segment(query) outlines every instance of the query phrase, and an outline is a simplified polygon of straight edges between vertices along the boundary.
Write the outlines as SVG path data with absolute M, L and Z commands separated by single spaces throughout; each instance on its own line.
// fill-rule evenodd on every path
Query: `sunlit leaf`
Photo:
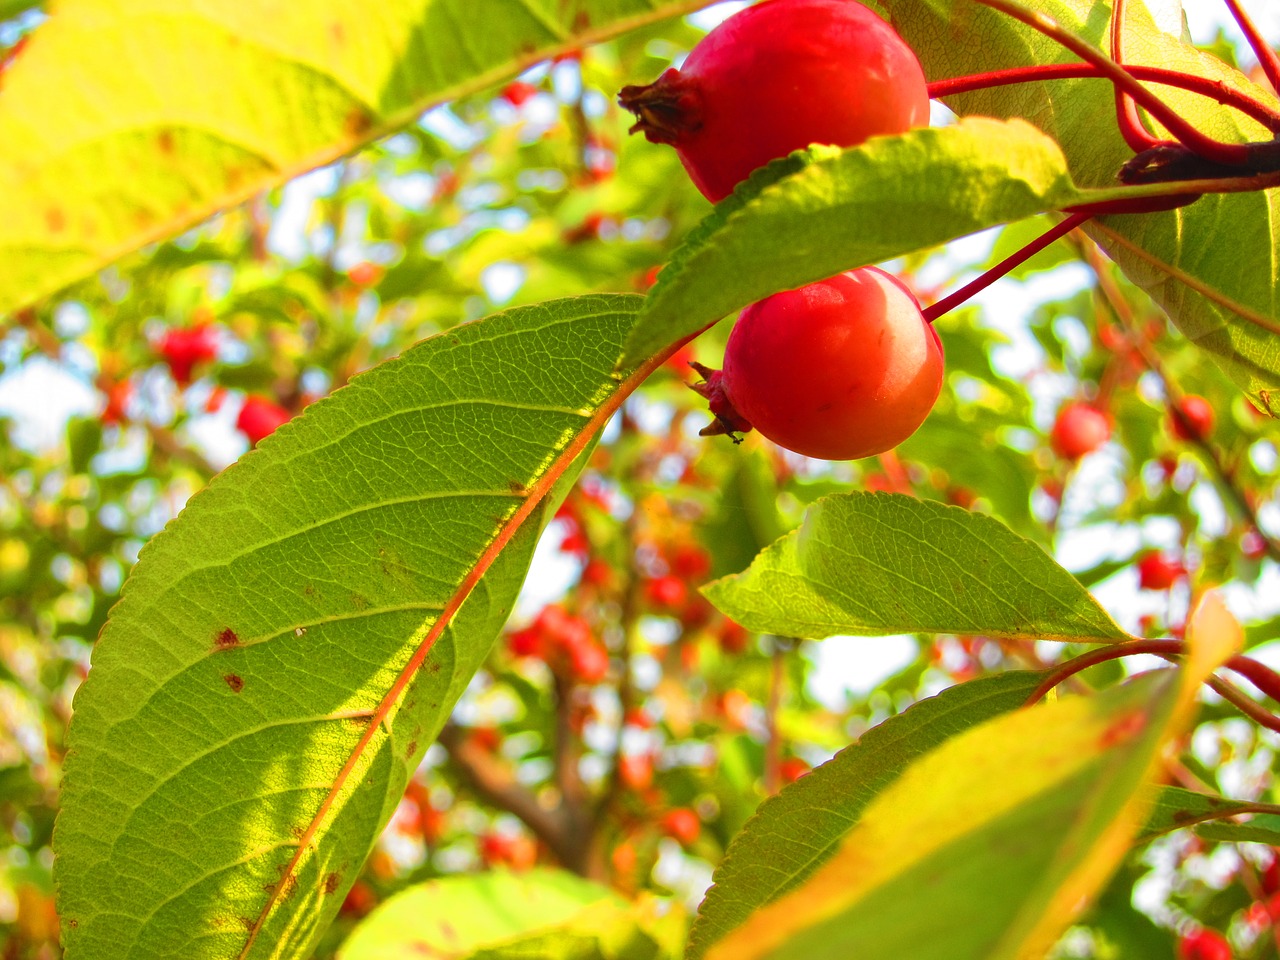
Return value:
M 59 905 L 68 959 L 303 956 L 334 914 L 423 753 L 492 644 L 520 587 L 545 510 L 605 416 L 636 381 L 619 381 L 613 369 L 640 298 L 586 297 L 510 311 L 432 337 L 316 404 L 197 494 L 180 517 L 146 546 L 94 654 L 92 671 L 76 697 L 56 840 Z
M 448 877 L 409 888 L 388 900 L 366 918 L 342 946 L 338 960 L 411 960 L 425 956 L 448 957 L 457 960 L 501 960 L 506 957 L 546 960 L 652 960 L 663 955 L 662 945 L 641 926 L 661 929 L 664 923 L 606 888 L 562 871 L 542 869 L 519 874 L 496 872 Z
M 868 805 L 834 856 L 799 887 L 760 910 L 708 951 L 709 960 L 858 958 L 868 960 L 910 957 L 914 960 L 992 960 L 1042 957 L 1090 898 L 1098 893 L 1126 852 L 1143 815 L 1146 795 L 1141 787 L 1158 762 L 1162 747 L 1193 718 L 1199 685 L 1232 650 L 1235 637 L 1220 628 L 1213 610 L 1188 627 L 1194 653 L 1183 668 L 1151 672 L 1095 696 L 1072 697 L 1003 715 L 953 737 L 914 763 Z
M 898 495 L 856 493 L 826 498 L 811 506 L 800 527 L 761 553 L 745 572 L 710 583 L 703 591 L 725 613 L 753 630 L 818 639 L 838 634 L 883 635 L 906 632 L 952 633 L 1100 642 L 1120 641 L 1128 637 L 1082 587 L 1035 543 L 1018 536 L 993 518 L 933 502 Z
M 690 935 L 687 957 L 697 960 L 719 939 L 746 920 L 752 911 L 795 888 L 836 852 L 841 841 L 871 800 L 918 758 L 964 730 L 1021 706 L 1043 677 L 1040 673 L 1014 672 L 981 678 L 952 687 L 879 724 L 837 755 L 765 802 L 730 846 L 715 876 Z
M 0 223 L 0 314 L 33 301 L 153 240 L 169 237 L 211 215 L 309 169 L 329 163 L 410 122 L 432 106 L 485 88 L 541 60 L 704 5 L 706 0 L 514 0 L 480 0 L 389 0 L 370 7 L 333 0 L 289 4 L 256 0 L 211 5 L 185 0 L 67 0 L 58 4 L 5 74 L 0 109 L 0 189 L 6 212 Z

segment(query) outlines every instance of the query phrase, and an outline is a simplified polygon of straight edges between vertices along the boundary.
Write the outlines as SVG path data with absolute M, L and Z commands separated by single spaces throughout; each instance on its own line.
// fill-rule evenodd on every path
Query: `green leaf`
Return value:
M 64 945 L 68 959 L 303 957 L 333 916 L 421 757 L 503 625 L 525 573 L 544 513 L 571 478 L 593 433 L 657 359 L 624 382 L 612 371 L 641 299 L 633 296 L 591 296 L 519 309 L 447 330 L 368 372 L 282 428 L 194 497 L 183 514 L 145 547 L 94 653 L 92 670 L 76 696 L 55 847 Z
M 950 633 L 1111 643 L 1127 637 L 1095 600 L 1036 544 L 1018 536 L 996 520 L 958 508 L 898 495 L 857 493 L 826 498 L 809 508 L 800 527 L 768 548 L 743 573 L 713 581 L 702 590 L 726 614 L 754 631 L 818 639 L 837 634 L 880 635 L 908 632 Z
M 1263 814 L 1243 823 L 1231 822 L 1220 822 L 1204 823 L 1196 826 L 1193 831 L 1203 839 L 1216 841 L 1239 842 L 1255 842 L 1280 847 L 1280 815 L 1272 814 Z
M 691 931 L 687 953 L 689 960 L 699 960 L 715 942 L 746 921 L 751 912 L 799 885 L 834 854 L 844 836 L 857 821 L 869 802 L 915 760 L 964 730 L 1021 706 L 1044 676 L 1037 672 L 1012 672 L 976 679 L 919 702 L 867 732 L 863 737 L 765 802 L 728 848 Z
M 649 293 L 644 320 L 627 346 L 627 358 L 641 357 L 767 295 L 962 236 L 987 227 L 1080 202 L 1083 194 L 1071 183 L 1061 151 L 1053 141 L 1022 121 L 1007 123 L 975 118 L 950 127 L 915 130 L 898 137 L 877 137 L 850 151 L 818 146 L 759 170 L 692 233 Z
M 1139 834 L 1138 839 L 1144 841 L 1183 828 L 1207 821 L 1255 811 L 1257 805 L 1244 801 L 1239 801 L 1171 786 L 1162 786 L 1152 789 L 1152 797 L 1146 822 Z
M 546 960 L 651 960 L 668 952 L 640 926 L 664 923 L 625 902 L 611 890 L 562 871 L 539 869 L 523 873 L 491 872 L 436 880 L 401 891 L 370 914 L 349 937 L 339 953 L 339 960 L 407 960 L 427 956 L 496 960 L 510 956 Z
M 1157 763 L 1162 749 L 1194 716 L 1198 686 L 1227 653 L 1228 636 L 1214 633 L 1185 668 L 1151 672 L 1096 696 L 1068 698 L 1005 714 L 953 737 L 912 764 L 868 805 L 836 854 L 800 886 L 762 909 L 708 951 L 707 960 L 823 960 L 856 956 L 861 960 L 997 960 L 1042 957 L 1086 902 L 1100 890 L 1125 854 L 1142 814 L 1142 784 Z
M 1280 221 L 1273 214 L 1280 192 L 1275 188 L 1264 192 L 1207 195 L 1192 205 L 1164 213 L 1108 216 L 1095 219 L 1085 228 L 1131 278 L 1167 310 L 1180 330 L 1213 356 L 1258 405 L 1280 415 L 1280 353 L 1275 344 L 1280 325 L 1280 288 L 1273 253 L 1280 245 Z M 1112 86 L 1103 79 L 1084 79 L 1011 85 L 946 98 L 947 105 L 960 114 L 1026 119 L 1061 143 L 1074 182 L 1085 187 L 1111 187 L 1122 164 L 1132 156 L 1115 124 Z M 1003 14 L 967 0 L 883 0 L 896 27 L 918 55 L 931 81 L 1038 63 L 1079 61 L 1055 42 Z M 1275 106 L 1278 100 L 1229 66 L 1156 27 L 1142 3 L 1128 5 L 1125 60 L 1200 75 Z M 1165 87 L 1154 87 L 1164 101 L 1201 130 L 1227 141 L 1267 140 L 1272 137 L 1261 125 L 1201 96 Z M 1040 0 L 1032 6 L 1096 47 L 1106 48 L 1109 8 L 1089 0 Z
M 5 74 L 5 95 L 0 100 L 0 193 L 5 199 L 5 216 L 0 223 L 0 314 L 34 301 L 149 242 L 173 235 L 213 214 L 307 170 L 333 161 L 415 120 L 430 106 L 484 89 L 543 59 L 703 6 L 706 0 L 487 0 L 479 7 L 456 0 L 389 0 L 371 9 L 339 0 L 290 4 L 255 0 L 218 4 L 179 0 L 68 0 L 58 4 Z

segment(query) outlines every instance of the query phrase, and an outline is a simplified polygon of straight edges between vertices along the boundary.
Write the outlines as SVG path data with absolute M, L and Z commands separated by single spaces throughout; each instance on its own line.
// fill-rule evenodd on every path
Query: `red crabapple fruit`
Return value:
M 718 421 L 708 433 L 754 428 L 781 447 L 812 457 L 831 460 L 857 459 L 885 452 L 911 436 L 929 414 L 940 392 L 944 373 L 943 346 L 910 291 L 893 276 L 875 267 L 864 267 L 794 290 L 775 294 L 744 309 L 728 339 L 722 371 L 709 371 L 708 382 L 695 388 L 710 400 Z M 731 409 L 726 417 L 715 407 L 721 395 Z
M 873 136 L 899 134 L 929 122 L 929 100 L 924 75 L 916 56 L 888 23 L 854 0 L 765 0 L 726 19 L 695 46 L 680 69 L 671 68 L 650 85 L 624 87 L 618 102 L 639 117 L 631 131 L 642 131 L 650 142 L 673 144 L 696 187 L 714 203 L 724 198 L 756 168 L 816 142 L 850 148 Z
M 1211 433 L 1214 423 L 1214 410 L 1206 399 L 1198 395 L 1190 394 L 1179 399 L 1176 405 L 1179 416 L 1171 413 L 1169 419 L 1171 431 L 1178 439 L 1189 442 L 1206 440 Z
M 1110 437 L 1110 423 L 1106 415 L 1095 407 L 1083 402 L 1070 402 L 1059 411 L 1050 434 L 1051 446 L 1058 455 L 1067 460 L 1075 461 L 1101 447 Z

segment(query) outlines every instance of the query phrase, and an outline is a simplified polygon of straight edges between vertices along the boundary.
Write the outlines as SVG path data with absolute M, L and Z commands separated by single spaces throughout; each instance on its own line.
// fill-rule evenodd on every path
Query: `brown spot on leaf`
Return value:
M 216 645 L 220 648 L 226 648 L 238 646 L 240 642 L 238 635 L 229 627 L 223 629 L 217 636 L 215 640 Z
M 363 135 L 373 127 L 374 119 L 370 113 L 361 107 L 352 107 L 344 119 L 344 131 L 348 137 L 358 137 Z
M 60 233 L 67 227 L 67 221 L 65 212 L 58 208 L 48 208 L 45 213 L 46 226 L 51 233 Z
M 410 741 L 406 748 L 405 754 L 406 758 L 411 757 L 415 754 L 418 746 L 418 742 L 416 739 Z
M 330 30 L 331 36 L 335 44 L 342 45 L 345 43 L 345 28 L 342 21 L 333 21 L 330 25 Z
M 574 32 L 585 32 L 591 27 L 591 21 L 589 13 L 586 9 L 581 9 L 576 15 L 573 22 L 573 28 Z
M 508 487 L 514 495 L 522 497 L 528 496 L 528 489 L 520 480 L 510 479 L 507 482 Z
M 162 130 L 157 136 L 156 140 L 157 146 L 160 152 L 165 155 L 173 155 L 175 148 L 175 144 L 172 131 L 166 130 Z
M 339 888 L 341 881 L 341 874 L 337 872 L 330 872 L 324 878 L 322 885 L 322 893 L 326 895 L 330 895 L 336 892 Z
M 249 917 L 242 916 L 238 918 L 238 922 L 243 926 L 245 930 L 250 931 L 254 930 L 255 921 Z
M 301 840 L 304 836 L 306 831 L 304 827 L 297 825 L 295 825 L 290 828 L 290 834 L 296 839 Z
M 359 593 L 352 593 L 349 598 L 351 606 L 357 610 L 365 610 L 369 605 L 369 599 Z
M 240 693 L 244 686 L 244 680 L 235 673 L 224 675 L 223 679 L 234 693 Z

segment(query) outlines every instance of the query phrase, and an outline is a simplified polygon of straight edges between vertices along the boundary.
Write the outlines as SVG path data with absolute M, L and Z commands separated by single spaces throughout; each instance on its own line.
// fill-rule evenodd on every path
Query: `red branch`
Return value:
M 1280 114 L 1265 103 L 1229 86 L 1224 82 L 1160 67 L 1126 64 L 1124 68 L 1136 79 L 1184 90 L 1209 98 L 1222 105 L 1231 107 L 1262 124 L 1274 133 L 1280 131 Z M 995 87 L 1022 83 L 1074 79 L 1104 79 L 1107 75 L 1088 62 L 1063 64 L 1050 64 L 1013 68 L 936 81 L 927 84 L 930 98 L 940 98 Z

